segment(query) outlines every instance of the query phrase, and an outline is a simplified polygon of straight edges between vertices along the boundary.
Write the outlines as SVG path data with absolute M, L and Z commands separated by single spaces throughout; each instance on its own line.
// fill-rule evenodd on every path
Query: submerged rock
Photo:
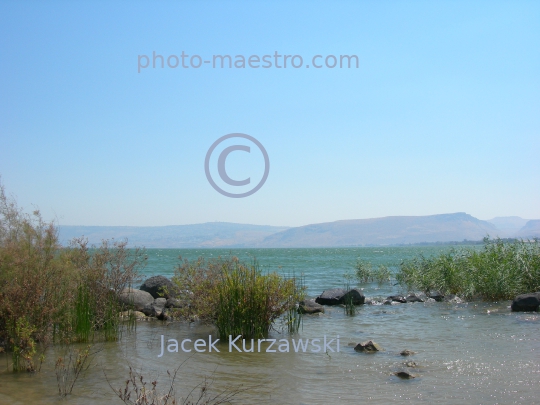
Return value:
M 140 287 L 140 290 L 145 291 L 151 294 L 153 298 L 158 298 L 162 297 L 166 298 L 175 297 L 176 295 L 176 288 L 172 282 L 172 281 L 165 277 L 160 275 L 148 278 Z
M 346 290 L 342 288 L 333 288 L 335 289 L 324 290 L 322 294 L 315 299 L 315 303 L 323 305 L 334 305 L 345 304 L 348 300 L 352 300 L 353 305 L 360 305 L 365 303 L 365 297 L 363 292 L 357 289 Z
M 413 374 L 405 370 L 400 371 L 396 372 L 393 374 L 400 378 L 405 379 L 410 379 L 415 378 L 417 377 Z
M 392 301 L 395 302 L 402 303 L 406 303 L 407 301 L 405 297 L 400 295 L 395 295 L 387 297 L 387 299 Z
M 522 294 L 517 296 L 513 301 L 511 306 L 511 310 L 517 312 L 525 312 L 538 311 L 540 307 L 540 292 L 536 292 L 534 293 Z
M 131 288 L 124 288 L 118 297 L 120 305 L 124 308 L 131 308 L 137 311 L 142 311 L 145 306 L 153 302 L 154 302 L 154 298 L 148 292 Z
M 324 306 L 319 304 L 315 302 L 315 299 L 309 299 L 302 301 L 299 303 L 298 312 L 302 314 L 307 314 L 324 313 Z
M 354 347 L 354 350 L 358 352 L 363 352 L 372 353 L 383 350 L 383 348 L 375 342 L 371 340 L 368 341 L 360 343 Z
M 406 349 L 399 353 L 403 356 L 407 356 L 414 355 L 416 352 Z
M 404 365 L 407 367 L 414 368 L 418 367 L 418 364 L 416 362 L 412 361 L 409 361 L 404 363 Z

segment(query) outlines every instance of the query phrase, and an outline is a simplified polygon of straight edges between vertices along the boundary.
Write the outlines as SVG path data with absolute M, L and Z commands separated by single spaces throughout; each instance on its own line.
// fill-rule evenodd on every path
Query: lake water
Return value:
M 411 403 L 426 404 L 539 404 L 540 388 L 540 314 L 510 313 L 509 302 L 459 304 L 438 303 L 420 303 L 385 306 L 366 305 L 359 307 L 356 316 L 346 316 L 342 307 L 327 308 L 325 315 L 304 317 L 303 328 L 293 339 L 331 339 L 340 336 L 340 351 L 330 352 L 247 353 L 229 352 L 227 342 L 217 345 L 220 353 L 166 353 L 160 358 L 162 334 L 166 339 L 207 339 L 215 330 L 210 326 L 183 323 L 139 322 L 134 333 L 126 333 L 120 341 L 96 344 L 93 349 L 99 349 L 89 370 L 77 381 L 72 394 L 64 401 L 58 399 L 54 363 L 68 348 L 50 347 L 40 373 L 6 373 L 7 358 L 0 356 L 0 404 L 106 404 L 123 403 L 114 394 L 107 381 L 115 388 L 123 388 L 131 364 L 151 381 L 157 379 L 158 387 L 167 388 L 167 370 L 173 370 L 181 364 L 176 383 L 177 391 L 185 394 L 205 378 L 213 379 L 211 390 L 215 392 L 241 387 L 245 390 L 232 399 L 233 404 L 363 404 Z M 244 260 L 257 259 L 264 269 L 278 271 L 285 275 L 304 276 L 309 296 L 316 296 L 325 289 L 344 286 L 344 273 L 352 273 L 357 258 L 392 267 L 404 259 L 422 252 L 429 256 L 449 247 L 391 247 L 326 249 L 148 250 L 149 257 L 146 275 L 161 274 L 172 277 L 179 256 L 193 260 L 200 256 L 209 258 L 233 254 Z M 371 339 L 380 344 L 385 350 L 375 354 L 356 353 L 349 344 Z M 399 292 L 398 286 L 389 285 L 380 288 L 376 285 L 363 286 L 366 296 L 384 296 Z M 417 376 L 411 380 L 401 380 L 392 373 L 406 368 Z M 291 339 L 279 331 L 272 331 L 270 339 Z M 406 348 L 415 351 L 415 355 L 403 358 L 399 353 Z M 419 367 L 408 368 L 403 364 L 413 360 Z M 335 340 L 331 347 L 336 350 Z

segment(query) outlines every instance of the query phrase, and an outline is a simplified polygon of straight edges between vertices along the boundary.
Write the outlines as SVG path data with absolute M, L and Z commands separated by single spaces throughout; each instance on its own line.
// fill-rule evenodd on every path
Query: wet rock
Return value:
M 118 298 L 120 305 L 124 308 L 129 308 L 133 309 L 137 311 L 142 311 L 145 306 L 154 302 L 154 298 L 148 292 L 131 288 L 124 288 L 120 294 Z
M 167 300 L 164 298 L 157 298 L 153 302 L 148 304 L 144 307 L 142 311 L 146 316 L 155 317 L 158 319 L 163 320 L 168 319 L 168 316 L 166 314 L 165 307 Z
M 387 299 L 392 301 L 395 302 L 401 303 L 405 303 L 407 302 L 405 297 L 400 295 L 395 295 L 387 297 Z
M 442 302 L 444 299 L 444 295 L 437 291 L 429 294 L 429 298 L 433 299 L 438 302 Z
M 407 303 L 420 302 L 424 302 L 424 299 L 420 298 L 420 297 L 414 294 L 411 294 L 406 297 L 406 301 Z
M 363 292 L 357 289 L 346 290 L 342 288 L 333 288 L 335 289 L 324 290 L 322 294 L 315 299 L 315 303 L 323 305 L 336 305 L 345 304 L 348 300 L 352 300 L 354 305 L 360 305 L 365 303 L 365 297 Z
M 414 355 L 416 352 L 406 349 L 399 353 L 403 356 L 407 356 Z
M 175 309 L 179 308 L 183 308 L 185 305 L 185 303 L 179 299 L 175 298 L 168 298 L 166 301 L 165 308 L 175 308 Z
M 382 351 L 383 349 L 382 347 L 375 342 L 371 340 L 368 341 L 360 343 L 354 347 L 354 350 L 358 352 L 374 353 L 378 351 Z
M 449 294 L 449 295 L 444 296 L 444 302 L 452 303 L 457 304 L 463 303 L 463 300 L 459 297 L 453 294 Z
M 415 375 L 405 370 L 400 371 L 396 372 L 393 374 L 402 379 L 411 379 L 416 377 Z
M 299 303 L 298 312 L 304 314 L 324 313 L 324 306 L 317 303 L 316 303 L 314 299 L 309 299 L 302 301 Z
M 416 362 L 412 361 L 409 361 L 404 363 L 405 366 L 410 368 L 414 368 L 418 367 L 418 364 Z
M 540 292 L 536 292 L 534 293 L 522 294 L 517 296 L 513 301 L 511 306 L 511 310 L 517 312 L 525 312 L 538 311 L 540 307 Z
M 146 315 L 143 313 L 139 311 L 134 311 L 130 310 L 128 311 L 124 311 L 119 313 L 120 318 L 125 319 L 123 320 L 129 319 L 132 317 L 136 319 L 142 319 L 146 318 Z
M 140 287 L 140 290 L 145 291 L 151 294 L 153 298 L 158 298 L 163 297 L 165 298 L 176 297 L 177 293 L 177 290 L 172 281 L 165 277 L 160 275 L 148 278 Z

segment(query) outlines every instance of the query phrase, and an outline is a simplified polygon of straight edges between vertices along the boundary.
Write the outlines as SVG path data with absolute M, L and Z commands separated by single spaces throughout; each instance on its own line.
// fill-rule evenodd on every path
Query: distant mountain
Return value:
M 540 238 L 540 220 L 529 220 L 525 225 L 525 226 L 518 231 L 516 236 L 520 238 Z
M 499 231 L 498 236 L 503 237 L 513 237 L 517 235 L 520 230 L 524 227 L 529 220 L 516 216 L 509 216 L 505 217 L 496 217 L 492 219 L 486 221 L 496 226 Z
M 468 240 L 479 240 L 488 235 L 493 236 L 497 235 L 497 228 L 491 223 L 477 219 L 465 213 L 455 213 L 427 216 L 397 216 L 369 219 L 347 220 L 303 226 L 288 229 L 266 237 L 259 246 L 264 247 L 327 247 L 385 245 L 430 242 L 444 242 Z
M 130 246 L 143 246 L 149 248 L 208 248 L 253 246 L 260 242 L 269 235 L 288 229 L 287 227 L 241 224 L 218 222 L 202 223 L 204 224 L 145 227 L 113 226 L 59 226 L 60 242 L 66 246 L 71 239 L 83 236 L 87 238 L 91 244 L 100 244 L 103 239 L 128 240 Z

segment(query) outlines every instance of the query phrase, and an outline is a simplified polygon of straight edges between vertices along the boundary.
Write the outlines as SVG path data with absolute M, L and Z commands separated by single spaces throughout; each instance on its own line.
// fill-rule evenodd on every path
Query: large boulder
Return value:
M 121 292 L 118 297 L 120 305 L 124 308 L 132 309 L 136 311 L 142 311 L 145 306 L 150 303 L 154 302 L 154 298 L 148 292 L 131 288 L 124 288 Z
M 314 299 L 309 299 L 302 301 L 299 303 L 298 312 L 302 314 L 324 313 L 324 306 L 320 305 L 321 304 L 316 303 Z
M 335 288 L 333 289 L 325 290 L 322 294 L 315 299 L 315 302 L 322 305 L 335 305 L 344 304 L 351 300 L 354 305 L 360 305 L 365 303 L 365 297 L 363 292 L 357 289 L 346 290 L 342 288 Z
M 176 296 L 176 289 L 174 285 L 171 280 L 163 276 L 159 275 L 148 278 L 140 287 L 140 290 L 145 291 L 151 294 L 153 298 L 168 298 Z
M 533 311 L 538 311 L 540 307 L 540 292 L 533 293 L 523 294 L 517 296 L 513 301 L 511 306 L 511 310 L 514 311 L 528 312 Z

